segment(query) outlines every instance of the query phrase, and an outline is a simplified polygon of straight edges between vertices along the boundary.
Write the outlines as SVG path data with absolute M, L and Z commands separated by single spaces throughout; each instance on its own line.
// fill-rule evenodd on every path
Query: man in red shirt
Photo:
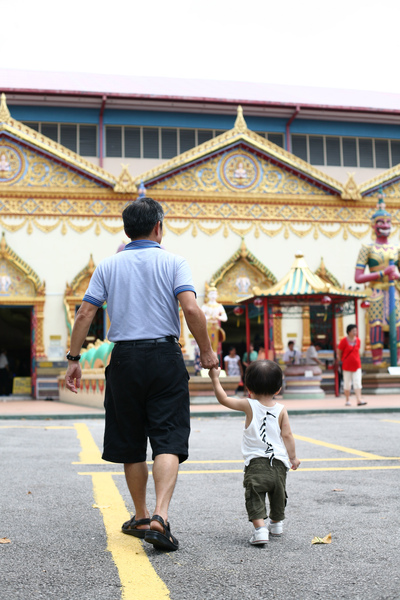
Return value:
M 350 396 L 351 386 L 353 383 L 354 392 L 356 396 L 357 406 L 368 404 L 361 399 L 362 378 L 361 361 L 359 352 L 360 346 L 360 340 L 357 336 L 357 326 L 353 324 L 347 326 L 346 330 L 347 336 L 343 338 L 339 344 L 337 353 L 338 355 L 338 360 L 342 362 L 342 366 L 344 385 L 344 392 L 346 399 L 345 406 L 350 406 Z

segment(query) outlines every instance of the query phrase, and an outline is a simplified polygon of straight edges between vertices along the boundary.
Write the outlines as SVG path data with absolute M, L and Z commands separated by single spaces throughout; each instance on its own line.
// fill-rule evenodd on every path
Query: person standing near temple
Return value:
M 360 340 L 357 335 L 357 326 L 354 324 L 349 324 L 346 329 L 347 336 L 340 341 L 337 351 L 338 361 L 342 363 L 342 367 L 344 386 L 344 392 L 346 400 L 345 405 L 351 406 L 350 397 L 351 387 L 352 383 L 357 402 L 357 406 L 367 405 L 367 402 L 363 401 L 361 396 L 362 382 L 362 377 L 361 360 L 359 351 L 360 347 Z
M 283 356 L 283 362 L 287 365 L 296 365 L 300 364 L 300 358 L 301 354 L 299 350 L 295 348 L 295 344 L 294 341 L 289 341 L 288 344 L 288 348 L 285 352 Z
M 218 358 L 212 350 L 204 315 L 197 303 L 190 270 L 185 259 L 170 253 L 161 248 L 164 215 L 162 205 L 150 198 L 144 197 L 128 204 L 122 214 L 125 233 L 131 240 L 122 251 L 101 261 L 95 270 L 76 316 L 67 357 L 69 364 L 65 379 L 67 388 L 76 394 L 81 382 L 80 351 L 96 312 L 106 301 L 110 325 L 107 338 L 114 343 L 110 364 L 106 369 L 105 407 L 106 415 L 103 460 L 124 464 L 126 481 L 135 507 L 135 515 L 122 525 L 122 532 L 143 539 L 158 549 L 166 551 L 178 550 L 179 542 L 172 534 L 168 520 L 168 511 L 177 478 L 179 465 L 188 458 L 188 440 L 190 431 L 189 378 L 178 340 L 180 336 L 179 301 L 189 328 L 199 346 L 201 362 L 204 368 L 218 367 Z M 148 438 L 152 447 L 153 471 L 156 499 L 155 511 L 151 517 L 146 502 L 148 471 L 146 459 Z

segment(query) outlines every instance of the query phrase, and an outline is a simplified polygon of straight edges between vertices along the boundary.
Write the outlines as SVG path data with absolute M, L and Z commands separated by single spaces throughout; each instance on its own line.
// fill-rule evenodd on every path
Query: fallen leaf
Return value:
M 311 544 L 330 544 L 332 541 L 332 537 L 330 532 L 328 535 L 323 538 L 317 537 L 317 536 L 312 539 Z
M 110 508 L 111 505 L 101 505 L 93 504 L 92 506 L 93 508 L 102 509 Z
M 11 543 L 11 540 L 7 538 L 3 537 L 5 538 L 1 538 L 0 541 L 0 543 L 3 544 Z
M 340 488 L 336 488 L 331 491 L 338 492 L 344 491 L 344 490 Z
M 28 495 L 32 495 L 32 492 L 30 491 L 27 492 Z

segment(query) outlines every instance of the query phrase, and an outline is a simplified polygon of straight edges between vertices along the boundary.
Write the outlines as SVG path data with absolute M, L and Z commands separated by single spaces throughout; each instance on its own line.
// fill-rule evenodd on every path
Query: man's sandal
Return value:
M 155 530 L 146 530 L 144 538 L 146 542 L 153 544 L 156 549 L 166 551 L 173 551 L 178 550 L 179 546 L 179 542 L 171 533 L 170 528 L 170 524 L 164 521 L 162 517 L 158 515 L 153 515 L 150 521 L 156 521 L 162 525 L 163 529 L 163 533 L 159 531 Z
M 131 535 L 138 538 L 143 539 L 145 538 L 145 534 L 149 529 L 138 529 L 138 526 L 146 525 L 150 526 L 150 520 L 151 519 L 147 518 L 136 520 L 136 516 L 134 516 L 128 521 L 122 524 L 122 532 L 126 534 Z

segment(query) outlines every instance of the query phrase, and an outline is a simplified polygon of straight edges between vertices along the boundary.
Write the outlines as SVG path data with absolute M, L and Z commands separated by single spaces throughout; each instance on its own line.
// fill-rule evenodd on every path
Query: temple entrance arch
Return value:
M 3 231 L 0 243 L 0 346 L 8 351 L 10 365 L 13 374 L 19 377 L 31 377 L 31 389 L 33 394 L 36 381 L 36 359 L 45 355 L 43 332 L 45 293 L 45 285 L 31 267 L 20 258 L 8 245 Z
M 76 275 L 71 284 L 67 284 L 64 294 L 64 303 L 67 327 L 68 329 L 68 339 L 67 343 L 68 349 L 70 344 L 70 338 L 75 319 L 75 315 L 82 301 L 89 284 L 90 280 L 95 269 L 95 265 L 91 254 L 87 265 Z M 106 303 L 102 308 L 98 310 L 93 320 L 89 330 L 88 335 L 83 345 L 85 349 L 89 343 L 94 343 L 97 339 L 102 340 L 106 339 L 106 335 L 109 324 L 106 310 Z
M 235 312 L 239 302 L 250 294 L 254 286 L 262 286 L 268 289 L 278 281 L 271 271 L 249 251 L 243 238 L 239 248 L 213 275 L 210 284 L 206 283 L 205 290 L 206 298 L 210 286 L 215 286 L 218 293 L 218 302 L 223 304 L 229 320 L 221 325 L 227 336 L 221 348 L 221 355 L 227 354 L 230 346 L 235 346 L 238 354 L 242 357 L 246 349 L 246 321 L 244 313 L 238 316 Z M 251 321 L 252 339 L 256 350 L 264 346 L 264 313 L 255 306 L 247 307 L 248 316 Z

